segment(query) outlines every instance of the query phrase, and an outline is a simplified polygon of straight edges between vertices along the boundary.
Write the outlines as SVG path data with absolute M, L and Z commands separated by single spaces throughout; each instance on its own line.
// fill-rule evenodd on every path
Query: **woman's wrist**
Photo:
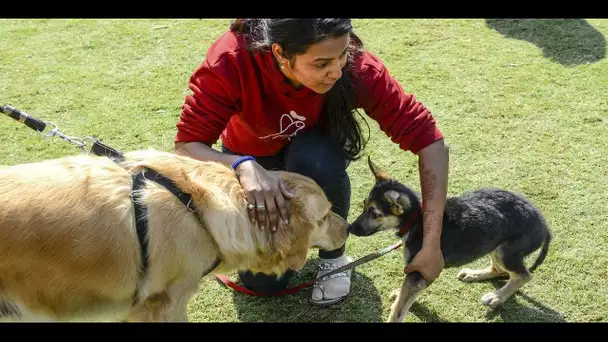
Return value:
M 243 163 L 249 161 L 255 161 L 255 158 L 251 156 L 246 155 L 244 156 L 240 156 L 234 160 L 231 166 L 234 171 L 237 171 L 238 167 Z

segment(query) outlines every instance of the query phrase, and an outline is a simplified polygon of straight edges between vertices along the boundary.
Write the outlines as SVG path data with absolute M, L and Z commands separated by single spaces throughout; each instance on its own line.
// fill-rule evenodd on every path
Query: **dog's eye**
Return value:
M 373 207 L 369 207 L 371 208 L 368 208 L 368 215 L 369 215 L 371 219 L 376 219 L 380 216 L 379 215 L 375 210 Z

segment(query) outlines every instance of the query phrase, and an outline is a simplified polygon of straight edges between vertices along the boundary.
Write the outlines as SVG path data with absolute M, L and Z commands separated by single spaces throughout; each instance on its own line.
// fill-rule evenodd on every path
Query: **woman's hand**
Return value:
M 433 282 L 437 278 L 438 278 L 444 267 L 444 261 L 441 250 L 438 246 L 434 247 L 428 245 L 423 247 L 416 255 L 410 264 L 406 265 L 404 272 L 409 273 L 416 271 L 420 272 L 425 279 L 429 282 Z
M 276 231 L 279 221 L 288 224 L 290 220 L 290 213 L 288 209 L 286 201 L 293 198 L 295 194 L 289 191 L 283 181 L 275 174 L 265 169 L 255 161 L 246 161 L 238 165 L 236 170 L 240 183 L 246 194 L 249 205 L 248 209 L 250 219 L 254 224 L 257 220 L 259 228 L 263 230 L 266 227 L 270 227 L 271 231 Z

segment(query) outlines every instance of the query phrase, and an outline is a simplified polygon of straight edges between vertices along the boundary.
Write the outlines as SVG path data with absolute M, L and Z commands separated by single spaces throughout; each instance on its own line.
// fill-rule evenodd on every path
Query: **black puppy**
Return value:
M 447 199 L 443 219 L 441 239 L 441 248 L 446 268 L 457 267 L 470 263 L 489 254 L 491 261 L 491 266 L 481 270 L 463 269 L 456 276 L 463 281 L 480 281 L 508 275 L 508 282 L 501 288 L 482 297 L 481 302 L 493 309 L 502 304 L 532 278 L 530 273 L 543 262 L 547 254 L 552 235 L 542 214 L 535 206 L 519 194 L 495 188 L 485 188 Z M 421 198 L 416 192 L 402 184 L 380 169 L 368 157 L 368 164 L 377 181 L 365 200 L 362 214 L 354 221 L 349 230 L 354 236 L 369 236 L 382 230 L 396 230 L 404 240 L 404 262 L 409 264 L 422 246 L 422 215 Z M 407 275 L 392 305 L 388 322 L 401 322 L 419 293 L 430 285 L 417 271 Z M 528 270 L 523 259 L 541 247 L 542 248 L 534 264 Z

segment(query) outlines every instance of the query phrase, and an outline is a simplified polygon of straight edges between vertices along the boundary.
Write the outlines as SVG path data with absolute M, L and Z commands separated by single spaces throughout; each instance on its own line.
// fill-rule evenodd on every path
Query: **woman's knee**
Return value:
M 250 289 L 250 290 L 262 293 L 274 293 L 286 288 L 289 282 L 294 274 L 294 270 L 289 270 L 277 280 L 276 275 L 269 275 L 261 273 L 254 273 L 247 271 L 242 271 L 238 273 L 240 280 L 246 288 Z

